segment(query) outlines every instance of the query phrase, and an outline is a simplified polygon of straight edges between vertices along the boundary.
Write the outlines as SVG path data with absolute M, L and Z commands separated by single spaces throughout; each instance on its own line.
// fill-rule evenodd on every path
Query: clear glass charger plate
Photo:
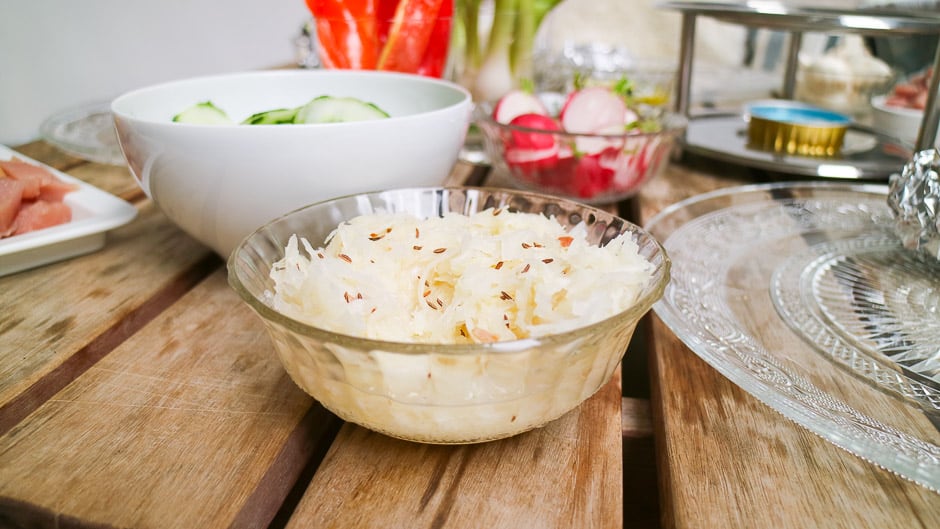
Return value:
M 940 263 L 903 249 L 891 230 L 892 217 L 886 201 L 887 186 L 821 182 L 804 182 L 743 186 L 704 194 L 672 205 L 650 220 L 646 227 L 662 243 L 673 262 L 672 279 L 654 311 L 687 346 L 734 383 L 786 417 L 844 449 L 936 492 L 940 487 Z
M 46 119 L 40 126 L 40 133 L 45 140 L 67 153 L 97 163 L 113 165 L 124 165 L 125 163 L 115 131 L 109 102 L 101 102 L 67 110 L 56 114 Z

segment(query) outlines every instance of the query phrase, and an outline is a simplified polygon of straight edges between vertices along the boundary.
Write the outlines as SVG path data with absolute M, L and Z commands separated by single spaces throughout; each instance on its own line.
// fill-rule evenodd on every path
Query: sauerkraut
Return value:
M 402 213 L 378 213 L 359 216 L 339 225 L 319 247 L 307 240 L 294 234 L 289 240 L 284 258 L 272 265 L 271 276 L 275 283 L 273 306 L 290 317 L 336 333 L 387 341 L 421 343 L 481 343 L 537 337 L 567 331 L 611 317 L 633 305 L 652 274 L 652 265 L 638 253 L 637 244 L 628 236 L 619 236 L 602 247 L 589 243 L 583 223 L 568 231 L 555 220 L 538 214 L 489 209 L 469 215 L 456 213 L 425 219 Z

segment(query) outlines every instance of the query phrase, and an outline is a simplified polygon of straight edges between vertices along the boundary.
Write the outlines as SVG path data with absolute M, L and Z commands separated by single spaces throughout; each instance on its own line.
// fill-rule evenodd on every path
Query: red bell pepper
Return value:
M 377 0 L 376 26 L 377 30 L 378 49 L 382 51 L 387 41 L 389 32 L 392 26 L 398 6 L 400 0 Z
M 330 68 L 375 69 L 378 57 L 378 46 L 376 24 L 377 0 L 305 0 L 314 18 L 316 26 L 318 46 L 323 64 Z
M 443 0 L 423 57 L 417 71 L 418 74 L 434 77 L 442 77 L 447 60 L 450 41 L 454 8 L 454 0 Z
M 444 0 L 400 0 L 396 10 L 387 41 L 379 57 L 378 69 L 415 73 L 422 61 Z
M 446 63 L 455 0 L 304 0 L 315 20 L 320 58 L 326 68 L 377 69 L 397 71 L 441 77 Z

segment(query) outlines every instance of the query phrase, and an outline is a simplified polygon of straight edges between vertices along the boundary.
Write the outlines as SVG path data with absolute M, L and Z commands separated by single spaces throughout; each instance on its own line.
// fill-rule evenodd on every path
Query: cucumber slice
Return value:
M 355 98 L 349 97 L 320 96 L 314 99 L 299 109 L 294 122 L 307 124 L 314 123 L 332 123 L 382 119 L 390 117 L 387 113 L 375 105 Z
M 231 124 L 234 123 L 224 112 L 209 101 L 205 101 L 194 105 L 186 109 L 173 117 L 171 121 L 182 123 L 216 125 Z
M 269 124 L 286 124 L 293 123 L 298 112 L 298 108 L 292 108 L 290 109 L 279 109 L 256 113 L 245 119 L 242 124 L 254 125 Z

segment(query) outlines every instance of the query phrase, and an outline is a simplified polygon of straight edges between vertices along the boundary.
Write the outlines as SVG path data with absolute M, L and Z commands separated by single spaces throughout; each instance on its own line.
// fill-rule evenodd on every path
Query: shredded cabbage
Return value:
M 468 216 L 453 212 L 427 220 L 401 213 L 378 213 L 359 216 L 341 224 L 328 236 L 324 246 L 315 248 L 307 239 L 293 235 L 287 244 L 285 257 L 272 266 L 271 276 L 275 283 L 274 307 L 291 317 L 337 333 L 380 340 L 423 343 L 479 343 L 535 337 L 566 331 L 605 319 L 630 307 L 651 277 L 652 265 L 639 254 L 636 243 L 629 237 L 617 237 L 602 248 L 587 242 L 585 225 L 579 224 L 568 231 L 555 220 L 538 214 L 489 209 Z

